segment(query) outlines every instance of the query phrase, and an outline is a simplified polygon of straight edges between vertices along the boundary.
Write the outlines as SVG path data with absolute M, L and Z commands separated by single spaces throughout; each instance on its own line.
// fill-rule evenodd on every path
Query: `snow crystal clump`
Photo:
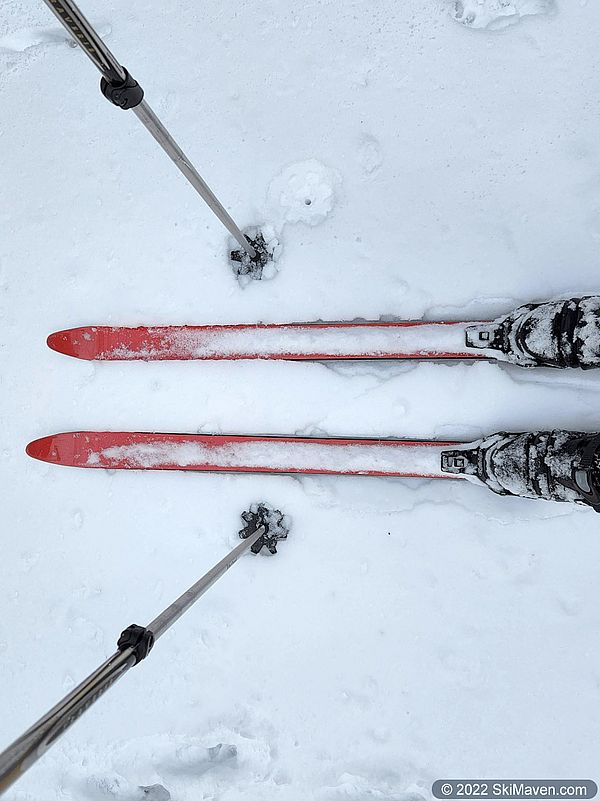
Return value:
M 333 209 L 336 201 L 336 187 L 342 182 L 338 172 L 313 159 L 291 164 L 272 180 L 268 190 L 268 199 L 282 217 L 284 222 L 295 223 L 301 222 L 313 226 L 323 222 Z
M 257 253 L 256 257 L 252 258 L 242 250 L 237 242 L 230 240 L 230 263 L 239 284 L 243 288 L 253 281 L 270 280 L 276 276 L 278 269 L 277 264 L 282 248 L 280 241 L 272 225 L 265 224 L 261 226 L 256 226 L 245 229 L 243 233 L 254 246 Z
M 554 0 L 453 0 L 450 12 L 452 17 L 465 26 L 478 29 L 497 30 L 519 22 L 522 17 L 550 12 L 554 7 Z

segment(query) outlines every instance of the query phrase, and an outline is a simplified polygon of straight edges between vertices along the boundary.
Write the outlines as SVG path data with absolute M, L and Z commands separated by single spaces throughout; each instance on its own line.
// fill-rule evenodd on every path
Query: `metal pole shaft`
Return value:
M 205 181 L 200 175 L 182 150 L 144 99 L 140 104 L 131 109 L 169 157 L 225 227 L 241 246 L 253 259 L 256 255 L 256 251 Z
M 65 731 L 111 686 L 135 664 L 135 657 L 132 647 L 122 651 L 118 651 L 114 654 L 4 751 L 0 755 L 0 795 L 4 792 L 38 760 L 51 746 L 60 735 Z
M 44 754 L 61 734 L 67 730 L 92 704 L 136 663 L 134 648 L 128 647 L 114 654 L 4 751 L 0 755 L 0 795 L 6 790 Z M 261 526 L 234 549 L 151 622 L 147 628 L 157 639 L 235 563 L 265 532 L 265 527 Z
M 176 600 L 152 621 L 147 627 L 153 634 L 156 640 L 175 623 L 178 618 L 204 594 L 240 557 L 247 550 L 265 533 L 265 525 L 257 527 L 256 531 L 235 548 Z
M 110 80 L 116 78 L 122 80 L 126 79 L 123 68 L 100 37 L 76 4 L 70 0 L 43 0 L 46 4 L 105 77 Z
M 138 118 L 221 222 L 252 259 L 256 256 L 256 251 L 232 218 L 223 206 L 148 104 L 143 99 L 133 110 Z M 110 82 L 126 80 L 126 72 L 105 44 L 73 0 L 43 0 L 92 61 L 106 79 Z

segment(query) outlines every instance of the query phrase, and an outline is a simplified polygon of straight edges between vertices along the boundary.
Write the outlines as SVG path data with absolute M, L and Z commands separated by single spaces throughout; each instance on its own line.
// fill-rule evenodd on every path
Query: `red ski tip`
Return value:
M 26 454 L 33 458 L 52 463 L 58 463 L 58 452 L 53 446 L 54 436 L 48 436 L 30 442 L 26 447 Z
M 76 328 L 55 332 L 49 335 L 47 339 L 47 345 L 52 349 L 59 353 L 77 358 L 88 360 L 92 360 L 96 358 L 98 354 L 98 340 L 95 334 L 97 329 L 93 327 L 86 327 L 84 328 Z
M 82 436 L 81 432 L 68 433 L 52 435 L 40 438 L 29 443 L 26 447 L 26 452 L 30 457 L 53 464 L 63 464 L 77 466 L 81 463 L 82 457 L 77 452 L 81 447 L 79 441 Z

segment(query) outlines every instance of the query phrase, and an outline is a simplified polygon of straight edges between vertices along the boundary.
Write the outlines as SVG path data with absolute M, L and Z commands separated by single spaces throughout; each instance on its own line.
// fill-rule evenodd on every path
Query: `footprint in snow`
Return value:
M 346 772 L 339 776 L 336 785 L 322 788 L 316 795 L 317 801 L 366 801 L 366 799 L 378 799 L 382 801 L 425 801 L 425 797 L 418 793 L 407 791 L 400 791 L 386 782 L 382 784 L 380 780 L 373 781 L 367 777 Z M 392 783 L 396 784 L 395 778 Z
M 0 38 L 0 51 L 11 52 L 23 52 L 41 45 L 56 44 L 66 44 L 73 47 L 78 46 L 62 26 L 58 25 L 50 27 L 31 27 L 20 29 Z M 95 26 L 102 39 L 111 34 L 111 25 L 104 23 Z
M 497 30 L 519 22 L 523 17 L 551 12 L 555 6 L 554 0 L 451 0 L 450 14 L 454 19 L 467 27 L 476 29 Z
M 110 798 L 116 801 L 170 801 L 172 795 L 162 784 L 142 785 L 134 785 L 124 777 L 116 774 L 93 774 L 86 779 L 84 794 L 91 801 L 105 801 Z
M 197 777 L 213 769 L 217 766 L 225 764 L 235 764 L 238 754 L 238 750 L 236 745 L 219 742 L 215 745 L 207 748 L 203 746 L 193 745 L 188 745 L 178 748 L 176 752 L 177 767 L 180 772 L 189 772 Z
M 377 171 L 381 165 L 383 160 L 380 145 L 377 139 L 370 135 L 362 135 L 358 149 L 358 156 L 364 175 L 371 175 Z

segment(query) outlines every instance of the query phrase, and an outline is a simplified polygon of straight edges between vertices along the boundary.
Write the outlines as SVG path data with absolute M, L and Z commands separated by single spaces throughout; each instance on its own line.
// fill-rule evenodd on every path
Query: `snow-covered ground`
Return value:
M 325 477 L 299 478 L 73 470 L 34 462 L 23 453 L 28 440 L 61 430 L 95 429 L 472 438 L 498 430 L 561 427 L 593 431 L 599 428 L 600 375 L 467 364 L 133 363 L 84 363 L 57 355 L 44 346 L 50 331 L 86 324 L 194 324 L 371 318 L 490 318 L 524 302 L 600 290 L 600 162 L 598 93 L 600 4 L 586 0 L 320 0 L 304 4 L 256 0 L 152 3 L 87 0 L 81 4 L 117 56 L 145 88 L 146 97 L 242 226 L 270 222 L 284 245 L 274 279 L 240 287 L 226 262 L 227 235 L 133 116 L 110 107 L 97 91 L 98 74 L 41 3 L 3 2 L 0 17 L 0 403 L 3 531 L 0 590 L 0 747 L 4 747 L 114 650 L 119 631 L 131 622 L 146 623 L 236 543 L 239 515 L 251 502 L 265 499 L 291 516 L 294 530 L 275 558 L 244 558 L 160 641 L 150 658 L 113 687 L 6 796 L 11 801 L 175 799 L 318 801 L 430 798 L 431 781 L 444 776 L 599 778 L 600 676 L 598 580 L 600 517 L 581 507 L 498 497 L 469 483 Z

